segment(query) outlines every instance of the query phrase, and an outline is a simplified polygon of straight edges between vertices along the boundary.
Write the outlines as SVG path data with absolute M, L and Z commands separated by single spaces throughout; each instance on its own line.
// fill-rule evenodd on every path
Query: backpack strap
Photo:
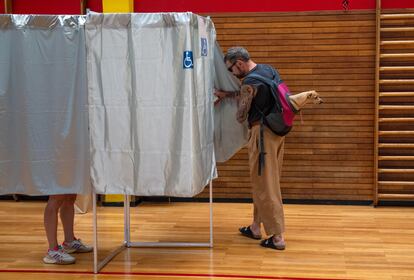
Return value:
M 263 134 L 264 130 L 264 119 L 262 116 L 260 123 L 260 128 L 259 147 L 260 150 L 259 155 L 259 160 L 258 171 L 258 175 L 261 176 L 262 167 L 263 169 L 264 167 L 265 161 L 265 157 L 266 153 L 264 149 L 264 138 Z
M 255 107 L 261 115 L 260 122 L 260 127 L 259 146 L 259 150 L 260 150 L 259 154 L 259 158 L 258 175 L 261 176 L 261 171 L 263 167 L 264 169 L 265 159 L 265 155 L 266 153 L 264 147 L 264 138 L 263 134 L 264 130 L 264 121 L 265 115 L 258 107 L 255 103 L 253 103 Z
M 278 94 L 276 94 L 277 86 L 277 84 L 274 79 L 278 76 L 277 75 L 276 72 L 272 69 L 273 75 L 273 79 L 270 79 L 258 74 L 254 73 L 249 74 L 247 77 L 250 78 L 257 80 L 269 86 L 270 90 L 271 93 L 275 101 L 275 104 L 279 112 L 282 112 L 283 110 Z M 260 109 L 257 108 L 257 105 L 256 108 L 257 109 L 262 113 Z

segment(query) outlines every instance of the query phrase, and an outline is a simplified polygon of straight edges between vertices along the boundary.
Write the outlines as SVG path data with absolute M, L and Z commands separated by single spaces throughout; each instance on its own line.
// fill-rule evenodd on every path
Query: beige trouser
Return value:
M 281 192 L 280 185 L 280 181 L 284 150 L 284 137 L 277 136 L 266 127 L 264 127 L 264 151 L 266 151 L 264 169 L 262 167 L 261 176 L 258 175 L 258 171 L 260 147 L 260 125 L 254 125 L 250 131 L 250 138 L 248 144 L 250 174 L 252 186 L 252 191 L 254 207 L 254 221 L 259 224 L 263 223 L 267 235 L 279 235 L 285 231 L 284 222 L 284 215 Z

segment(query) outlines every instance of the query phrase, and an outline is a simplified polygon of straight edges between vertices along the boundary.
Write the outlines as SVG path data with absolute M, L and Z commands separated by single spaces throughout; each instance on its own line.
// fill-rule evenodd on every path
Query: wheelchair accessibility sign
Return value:
M 193 63 L 193 52 L 191 51 L 184 51 L 183 58 L 183 68 L 186 69 L 193 69 L 194 64 Z
M 208 52 L 208 47 L 207 38 L 202 37 L 201 40 L 201 56 L 207 56 Z

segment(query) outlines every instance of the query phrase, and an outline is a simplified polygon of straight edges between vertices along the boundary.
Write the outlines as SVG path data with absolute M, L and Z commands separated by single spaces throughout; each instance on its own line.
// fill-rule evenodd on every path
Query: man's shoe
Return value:
M 254 235 L 254 234 L 251 229 L 250 226 L 246 226 L 248 227 L 243 227 L 239 228 L 239 231 L 242 235 L 252 239 L 258 240 L 261 239 L 261 235 Z
M 276 243 L 273 241 L 273 236 L 272 236 L 267 239 L 261 241 L 260 245 L 264 247 L 273 249 L 278 250 L 285 250 L 286 245 L 285 244 L 284 242 L 280 242 Z

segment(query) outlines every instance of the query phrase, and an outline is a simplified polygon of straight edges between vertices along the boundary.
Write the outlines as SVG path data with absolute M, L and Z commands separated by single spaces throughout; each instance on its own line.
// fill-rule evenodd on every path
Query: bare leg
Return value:
M 44 225 L 47 238 L 49 245 L 49 249 L 55 249 L 58 245 L 57 237 L 58 217 L 58 212 L 63 203 L 64 195 L 50 195 L 44 212 Z
M 254 203 L 253 220 L 251 224 L 250 228 L 252 231 L 254 235 L 259 236 L 261 235 L 261 231 L 260 226 L 261 224 L 259 214 L 258 215 L 258 210 L 255 204 Z
M 60 217 L 63 225 L 65 242 L 68 243 L 74 240 L 75 239 L 74 232 L 74 203 L 76 199 L 77 194 L 68 194 L 64 195 L 64 199 L 65 198 L 62 205 L 60 209 Z
M 283 233 L 279 235 L 274 235 L 273 237 L 273 241 L 275 245 L 284 245 L 285 243 L 285 242 L 284 238 Z

